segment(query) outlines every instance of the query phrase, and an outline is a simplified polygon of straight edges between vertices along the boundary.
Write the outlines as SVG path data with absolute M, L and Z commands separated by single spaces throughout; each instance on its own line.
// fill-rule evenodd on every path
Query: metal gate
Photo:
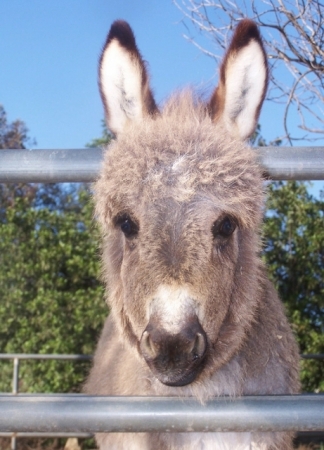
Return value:
M 187 431 L 284 431 L 324 431 L 324 395 L 263 396 L 245 397 L 235 399 L 223 398 L 216 398 L 203 405 L 191 398 L 184 399 L 147 397 L 97 397 L 78 394 L 72 395 L 48 395 L 6 394 L 0 396 L 0 433 L 30 433 L 34 435 L 60 433 L 76 434 L 100 432 Z M 96 179 L 102 159 L 102 149 L 80 149 L 76 150 L 0 150 L 0 182 L 89 182 Z M 256 149 L 260 163 L 267 178 L 278 180 L 324 180 L 324 147 L 279 148 L 264 147 Z

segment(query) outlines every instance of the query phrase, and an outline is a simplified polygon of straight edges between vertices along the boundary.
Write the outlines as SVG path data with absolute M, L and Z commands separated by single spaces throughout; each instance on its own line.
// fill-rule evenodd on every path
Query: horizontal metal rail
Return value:
M 126 432 L 151 432 L 155 431 L 176 432 L 216 432 L 233 431 L 237 432 L 252 431 L 317 431 L 324 429 L 324 395 L 305 395 L 269 397 L 216 398 L 203 405 L 193 399 L 145 397 L 99 397 L 80 395 L 48 395 L 44 396 L 26 395 L 13 396 L 8 394 L 0 396 L 0 432 L 17 432 L 52 433 L 59 430 L 63 433 Z
M 85 361 L 89 361 L 93 359 L 93 355 L 77 354 L 35 354 L 13 353 L 0 353 L 0 360 L 13 360 L 12 394 L 17 395 L 19 392 L 19 364 L 21 360 L 44 360 Z M 0 437 L 7 437 L 11 438 L 11 450 L 17 450 L 17 438 L 39 438 L 43 437 L 50 438 L 67 438 L 71 437 L 84 438 L 90 438 L 92 435 L 88 433 L 77 433 L 61 432 L 60 430 L 52 433 L 30 432 L 20 433 L 22 432 L 0 432 Z
M 35 354 L 13 353 L 0 353 L 0 360 L 13 360 L 14 364 L 13 369 L 13 380 L 12 384 L 13 388 L 11 395 L 17 396 L 19 392 L 19 360 L 58 360 L 89 361 L 93 359 L 93 355 L 75 354 Z M 77 431 L 77 432 L 61 430 L 61 428 L 54 429 L 52 432 L 46 431 L 27 431 L 23 432 L 14 430 L 12 431 L 1 431 L 1 417 L 0 420 L 0 437 L 11 437 L 11 450 L 17 450 L 17 439 L 26 437 L 27 438 L 54 437 L 69 438 L 67 437 L 87 438 L 93 436 L 88 430 L 84 432 Z M 308 354 L 306 355 L 300 355 L 306 359 L 324 359 L 324 354 Z M 299 431 L 298 436 L 301 437 L 306 433 L 315 433 L 308 430 L 307 432 Z M 38 394 L 33 396 L 29 395 L 28 399 L 34 399 L 37 401 L 39 398 Z M 319 436 L 322 436 L 323 432 L 319 432 Z M 47 416 L 46 410 L 42 413 Z M 0 411 L 1 409 L 1 399 L 0 401 Z M 7 398 L 8 394 L 4 394 Z
M 0 182 L 42 182 L 46 183 L 61 182 L 90 182 L 95 180 L 99 172 L 103 153 L 101 149 L 97 148 L 89 148 L 87 149 L 47 150 L 0 150 Z
M 85 149 L 49 150 L 0 150 L 0 182 L 42 182 L 46 183 L 57 182 L 91 182 L 97 178 L 103 157 L 103 150 L 99 148 L 89 148 Z M 259 147 L 255 149 L 258 154 L 259 161 L 264 170 L 266 176 L 274 180 L 324 180 L 324 147 Z
M 324 180 L 324 147 L 261 147 L 256 148 L 260 165 L 264 168 L 266 176 L 273 180 Z
M 44 432 L 46 433 L 36 432 L 28 432 L 24 433 L 16 432 L 1 432 L 0 437 L 11 438 L 66 438 L 89 438 L 93 437 L 93 434 L 89 433 L 60 433 L 58 432 L 52 433 Z
M 0 353 L 0 360 L 11 360 L 15 359 L 24 360 L 70 360 L 74 361 L 85 360 L 92 360 L 94 356 L 83 354 L 36 354 L 14 353 Z M 324 354 L 323 357 L 324 359 Z
M 93 359 L 93 355 L 88 354 L 37 354 L 15 353 L 0 353 L 0 360 L 11 360 L 15 359 L 24 360 L 69 360 L 78 361 L 85 360 L 89 361 Z M 324 354 L 302 354 L 299 356 L 303 359 L 312 359 L 317 360 L 324 359 Z
M 319 360 L 324 359 L 324 354 L 301 354 L 300 356 L 301 358 L 306 359 Z

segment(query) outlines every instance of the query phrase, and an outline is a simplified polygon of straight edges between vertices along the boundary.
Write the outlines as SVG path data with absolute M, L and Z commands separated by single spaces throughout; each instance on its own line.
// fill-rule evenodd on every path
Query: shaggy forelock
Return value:
M 206 197 L 214 201 L 222 208 L 237 215 L 243 225 L 250 227 L 259 223 L 261 216 L 263 193 L 261 173 L 257 163 L 254 151 L 241 142 L 230 136 L 221 124 L 213 123 L 204 104 L 198 101 L 189 90 L 174 95 L 167 101 L 161 114 L 154 117 L 148 117 L 127 127 L 127 132 L 120 135 L 107 151 L 101 176 L 95 187 L 97 214 L 101 223 L 106 223 L 116 213 L 115 209 L 124 209 L 133 208 L 144 201 L 152 203 L 162 197 L 170 197 L 179 202 L 188 202 L 197 197 Z

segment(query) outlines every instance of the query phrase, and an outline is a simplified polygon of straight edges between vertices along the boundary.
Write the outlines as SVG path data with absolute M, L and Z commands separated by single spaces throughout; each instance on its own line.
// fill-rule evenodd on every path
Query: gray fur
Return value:
M 103 395 L 151 395 L 184 397 L 193 396 L 204 402 L 214 396 L 226 395 L 230 396 L 297 393 L 299 389 L 298 372 L 298 350 L 281 302 L 268 278 L 260 256 L 260 231 L 264 198 L 262 176 L 253 151 L 224 125 L 220 106 L 226 102 L 219 97 L 227 94 L 224 86 L 214 93 L 210 104 L 206 106 L 190 91 L 173 94 L 160 113 L 146 113 L 140 121 L 129 122 L 107 151 L 100 177 L 95 186 L 96 215 L 100 223 L 103 237 L 103 278 L 107 288 L 107 300 L 111 310 L 98 343 L 93 366 L 85 387 L 87 393 Z M 127 434 L 113 433 L 97 435 L 99 449 L 156 450 L 253 450 L 292 450 L 290 433 L 154 433 Z M 183 370 L 193 371 L 185 360 L 181 367 L 168 361 L 165 368 L 150 363 L 149 358 L 171 350 L 163 344 L 173 338 L 187 357 L 197 343 L 194 339 L 188 343 L 183 335 L 190 327 L 190 320 L 199 325 L 206 336 L 206 355 L 201 349 L 201 365 L 190 382 L 171 386 L 160 382 L 159 371 L 171 382 Z M 184 304 L 193 305 L 191 312 L 178 319 L 179 334 L 172 335 L 166 329 L 159 306 L 161 286 L 166 286 L 173 302 L 172 289 L 183 294 Z M 227 66 L 253 38 L 264 51 L 254 23 L 245 20 L 236 33 L 221 70 L 224 82 Z M 211 230 L 228 217 L 237 227 L 228 237 Z M 120 218 L 126 216 L 135 223 L 139 231 L 128 238 L 121 229 Z M 142 336 L 146 329 L 151 339 L 146 349 L 150 356 L 144 355 Z M 264 95 L 263 91 L 251 121 L 256 122 Z M 108 123 L 113 110 L 109 102 L 109 93 L 102 93 L 109 112 Z M 142 95 L 149 91 L 144 85 Z M 243 101 L 248 102 L 249 91 Z M 116 37 L 110 36 L 109 44 Z M 154 332 L 159 336 L 153 341 Z M 183 354 L 176 355 L 180 360 Z

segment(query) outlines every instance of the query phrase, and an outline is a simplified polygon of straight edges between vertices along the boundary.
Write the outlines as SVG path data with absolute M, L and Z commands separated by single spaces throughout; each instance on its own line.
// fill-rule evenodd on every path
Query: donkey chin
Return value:
M 207 339 L 206 334 L 201 326 L 197 317 L 193 316 L 186 320 L 186 324 L 175 334 L 171 333 L 160 326 L 158 319 L 151 319 L 143 333 L 139 345 L 139 350 L 155 377 L 162 383 L 169 386 L 184 386 L 193 382 L 202 370 L 206 359 L 207 349 Z

